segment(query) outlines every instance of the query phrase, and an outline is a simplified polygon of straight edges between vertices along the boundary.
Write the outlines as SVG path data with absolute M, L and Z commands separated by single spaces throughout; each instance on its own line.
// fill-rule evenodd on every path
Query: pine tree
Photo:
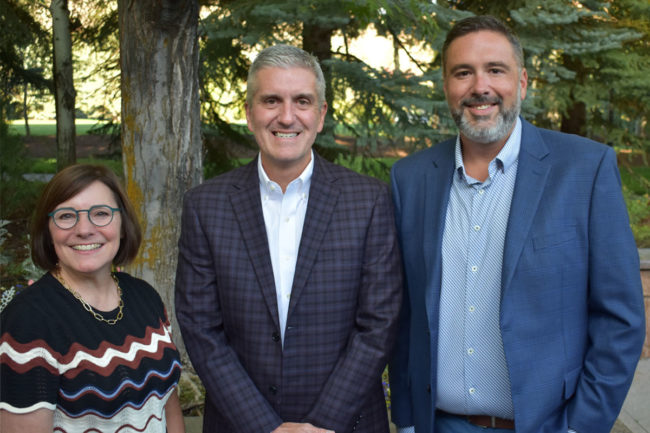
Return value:
M 584 135 L 612 144 L 624 146 L 650 147 L 647 131 L 643 131 L 643 125 L 647 125 L 648 107 L 642 100 L 650 93 L 650 81 L 647 77 L 649 57 L 648 35 L 650 26 L 650 4 L 644 0 L 623 0 L 614 2 L 596 1 L 569 2 L 562 0 L 537 0 L 493 2 L 482 0 L 450 1 L 437 5 L 437 10 L 451 9 L 461 16 L 461 11 L 494 15 L 508 23 L 519 36 L 524 48 L 529 79 L 529 92 L 524 108 L 525 115 L 538 125 Z M 454 17 L 446 16 L 443 21 Z
M 441 98 L 437 103 L 431 99 L 440 75 L 427 63 L 419 64 L 416 73 L 397 70 L 378 70 L 353 55 L 348 48 L 348 42 L 372 26 L 379 34 L 392 38 L 398 50 L 402 50 L 415 60 L 415 56 L 410 52 L 414 47 L 435 40 L 439 32 L 429 3 L 418 1 L 399 1 L 377 0 L 355 1 L 326 0 L 322 1 L 270 0 L 262 2 L 250 1 L 220 1 L 211 15 L 203 20 L 203 35 L 202 45 L 204 104 L 211 121 L 224 133 L 237 139 L 236 131 L 224 122 L 221 106 L 236 104 L 243 110 L 245 77 L 251 60 L 245 54 L 276 43 L 287 43 L 299 46 L 319 57 L 328 83 L 327 97 L 330 114 L 330 126 L 317 138 L 317 145 L 323 147 L 335 146 L 334 123 L 337 133 L 354 134 L 357 146 L 352 148 L 353 153 L 371 150 L 390 141 L 402 144 L 426 138 L 429 144 L 448 131 L 432 127 L 436 121 L 434 115 L 441 107 Z M 344 48 L 334 51 L 331 42 L 333 35 L 341 35 L 344 41 Z M 234 89 L 236 100 L 230 98 Z

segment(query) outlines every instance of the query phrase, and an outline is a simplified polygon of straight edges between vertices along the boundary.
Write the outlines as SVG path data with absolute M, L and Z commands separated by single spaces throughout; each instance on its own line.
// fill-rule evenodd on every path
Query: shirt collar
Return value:
M 505 173 L 513 164 L 518 158 L 518 156 L 521 146 L 522 126 L 521 119 L 517 117 L 514 129 L 507 140 L 505 144 L 498 154 L 491 163 L 496 162 L 497 166 Z M 462 155 L 460 138 L 459 134 L 456 139 L 455 152 L 455 167 L 460 176 L 466 176 Z
M 299 191 L 309 187 L 313 173 L 314 163 L 314 154 L 312 149 L 311 152 L 311 160 L 301 174 L 288 185 L 297 185 Z M 258 174 L 261 188 L 266 191 L 270 192 L 278 190 L 279 186 L 278 184 L 270 179 L 263 168 L 261 160 L 261 155 L 258 155 L 258 161 L 257 165 L 258 169 Z

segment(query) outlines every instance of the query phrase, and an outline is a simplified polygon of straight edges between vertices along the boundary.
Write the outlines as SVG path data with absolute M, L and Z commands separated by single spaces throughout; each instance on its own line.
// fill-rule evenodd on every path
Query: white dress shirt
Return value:
M 260 182 L 260 190 L 263 213 L 274 277 L 278 309 L 278 315 L 282 342 L 284 342 L 285 329 L 290 301 L 295 270 L 307 206 L 313 168 L 313 151 L 311 161 L 299 177 L 293 180 L 287 187 L 284 193 L 279 185 L 270 179 L 262 167 L 261 158 L 258 158 L 258 170 Z

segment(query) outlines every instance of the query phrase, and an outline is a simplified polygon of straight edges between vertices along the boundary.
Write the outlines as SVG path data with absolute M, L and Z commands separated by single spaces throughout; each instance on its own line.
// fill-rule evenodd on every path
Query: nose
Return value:
M 79 218 L 74 228 L 78 234 L 82 234 L 92 233 L 95 229 L 95 225 L 90 221 L 88 212 L 84 210 L 82 214 L 81 210 L 79 214 Z
M 289 125 L 293 123 L 294 117 L 294 109 L 293 105 L 289 100 L 281 104 L 280 109 L 278 116 L 278 120 L 281 124 L 285 125 Z
M 490 93 L 490 80 L 488 74 L 481 72 L 477 72 L 474 76 L 474 80 L 472 84 L 472 93 L 479 95 L 484 95 Z

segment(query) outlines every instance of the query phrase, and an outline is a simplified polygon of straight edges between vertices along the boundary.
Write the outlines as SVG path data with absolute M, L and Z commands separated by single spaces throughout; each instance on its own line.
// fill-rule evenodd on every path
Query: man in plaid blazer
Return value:
M 327 107 L 323 75 L 316 59 L 298 48 L 280 45 L 262 50 L 249 71 L 246 110 L 248 125 L 260 148 L 259 157 L 247 165 L 208 181 L 185 194 L 176 285 L 176 310 L 187 351 L 206 389 L 204 432 L 361 432 L 376 433 L 389 432 L 381 375 L 395 336 L 395 325 L 401 302 L 402 277 L 391 202 L 386 185 L 325 161 L 312 151 L 312 144 L 322 128 Z

